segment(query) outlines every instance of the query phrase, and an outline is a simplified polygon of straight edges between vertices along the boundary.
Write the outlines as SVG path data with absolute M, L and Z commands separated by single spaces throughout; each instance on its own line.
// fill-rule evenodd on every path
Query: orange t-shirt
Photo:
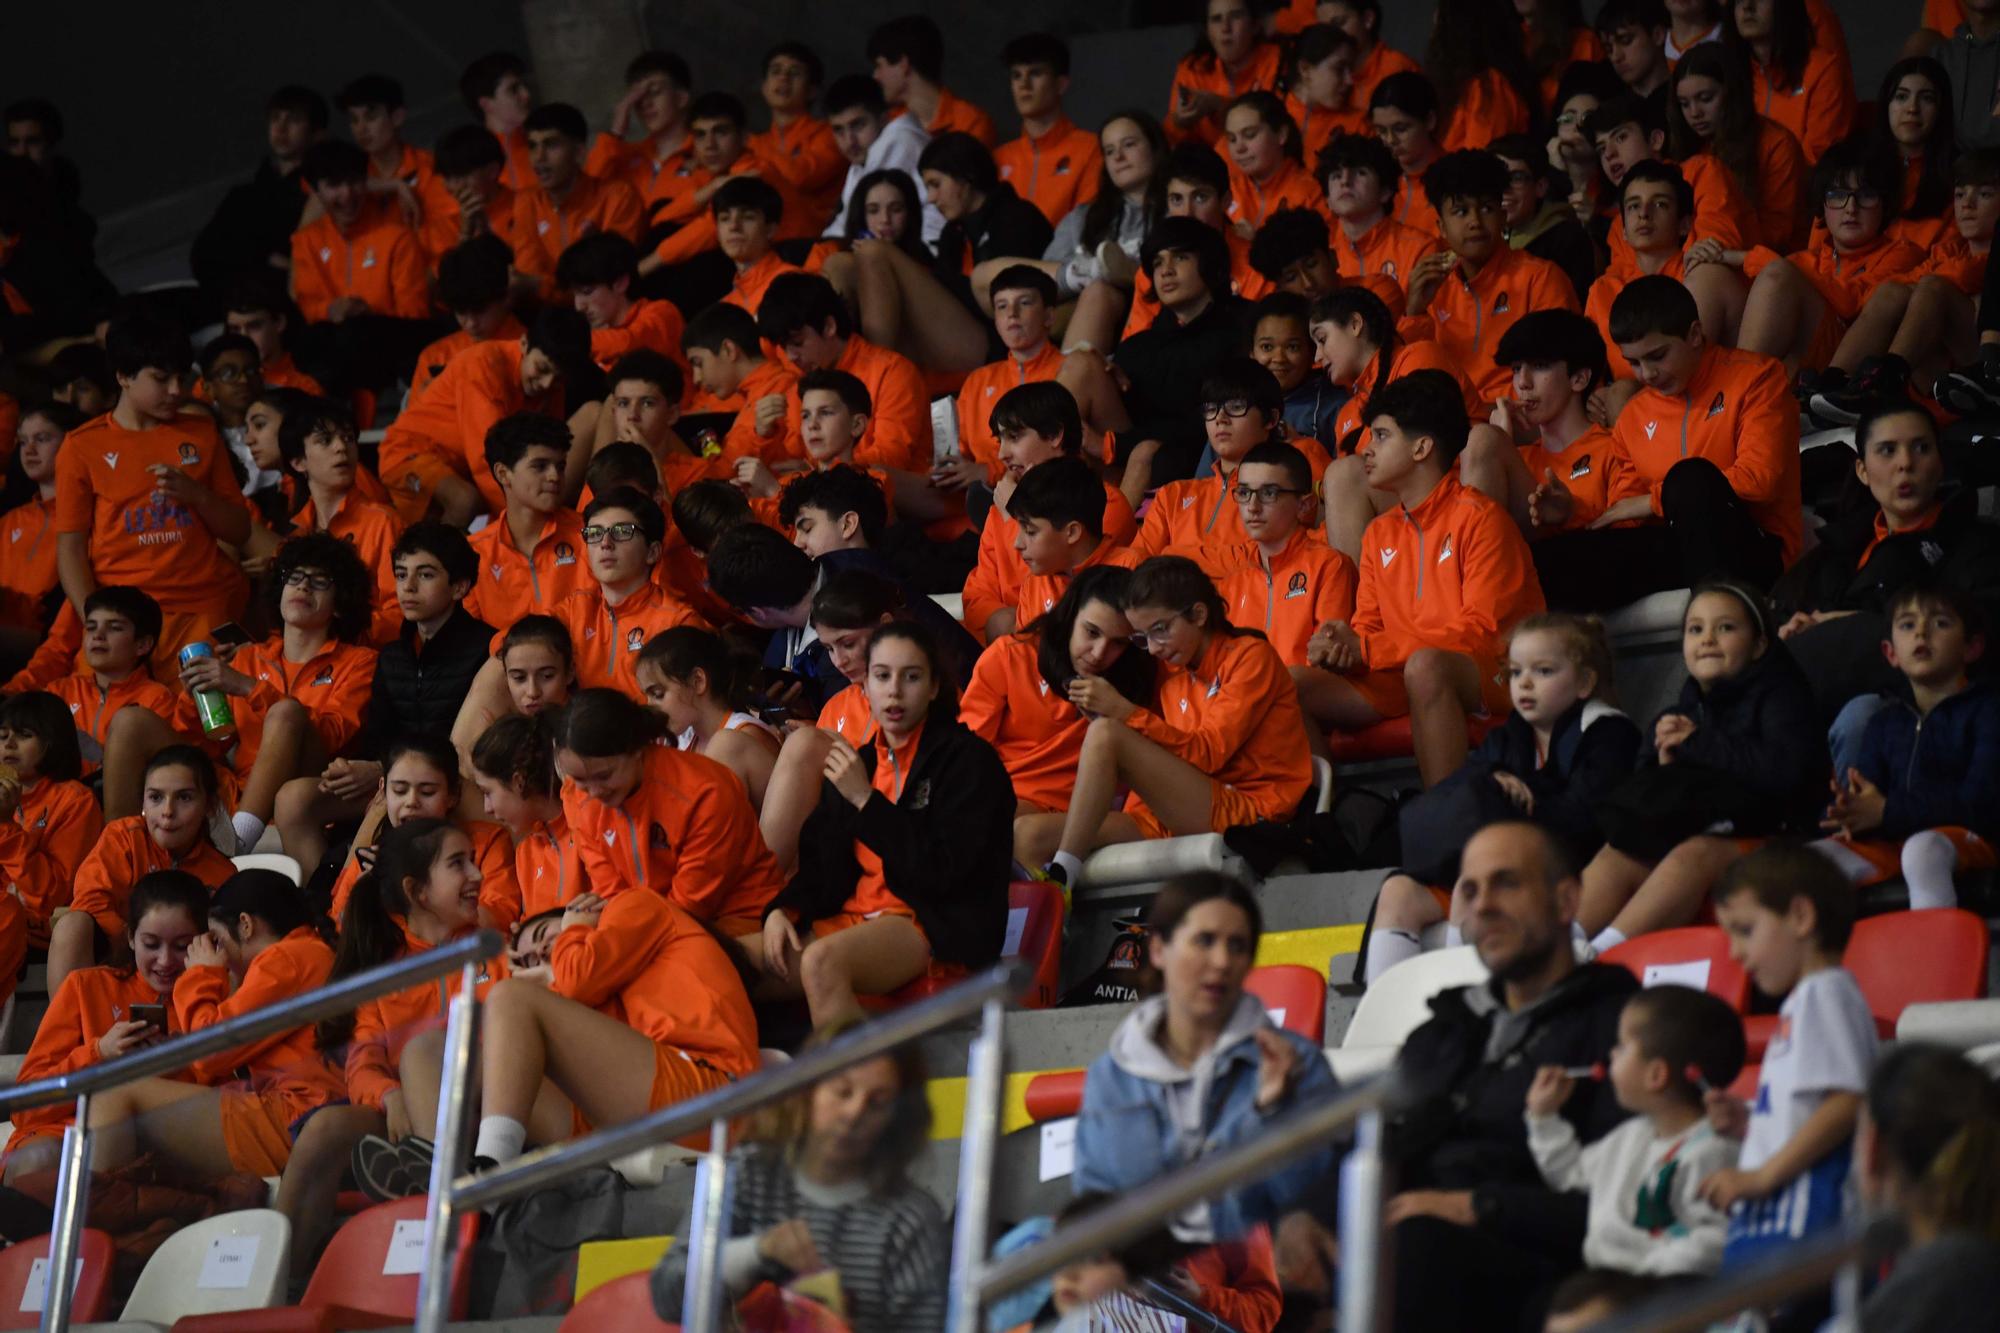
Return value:
M 620 689 L 642 702 L 644 697 L 635 676 L 637 656 L 649 638 L 673 626 L 709 627 L 701 617 L 657 583 L 648 580 L 615 607 L 608 605 L 601 586 L 593 580 L 550 608 L 548 613 L 563 623 L 570 634 L 574 650 L 577 687 L 605 686 Z M 498 654 L 503 631 L 496 633 L 492 651 Z
M 996 148 L 993 154 L 1000 177 L 1022 198 L 1035 205 L 1053 226 L 1076 207 L 1094 199 L 1098 188 L 1102 161 L 1098 138 L 1059 114 L 1045 133 L 1032 139 L 1027 133 Z
M 1299 163 L 1286 158 L 1267 181 L 1260 184 L 1231 164 L 1229 170 L 1231 193 L 1228 215 L 1233 222 L 1247 222 L 1254 228 L 1260 228 L 1275 213 L 1284 208 L 1299 208 L 1317 212 L 1324 218 L 1329 216 L 1324 194 L 1313 175 Z
M 1809 52 L 1799 84 L 1790 89 L 1774 87 L 1767 69 L 1753 59 L 1750 63 L 1756 112 L 1789 130 L 1799 141 L 1808 161 L 1815 162 L 1834 144 L 1847 137 L 1854 127 L 1857 107 L 1853 84 L 1841 61 L 1825 50 L 1815 48 Z
M 80 865 L 74 880 L 71 907 L 90 915 L 109 940 L 119 938 L 126 928 L 125 906 L 140 877 L 157 870 L 176 869 L 192 873 L 213 891 L 234 873 L 236 867 L 203 836 L 178 859 L 157 844 L 148 833 L 143 816 L 129 816 L 109 822 Z
M 774 238 L 784 240 L 817 237 L 832 218 L 838 204 L 848 165 L 827 122 L 802 114 L 783 127 L 776 124 L 749 137 L 748 148 L 765 165 L 767 178 L 775 175 L 772 185 L 786 187 L 785 212 Z M 795 198 L 803 206 L 792 208 Z
M 1224 104 L 1241 94 L 1255 90 L 1276 90 L 1283 74 L 1280 46 L 1270 42 L 1259 42 L 1234 75 L 1211 53 L 1192 53 L 1178 61 L 1161 123 L 1171 144 L 1191 140 L 1213 145 L 1223 137 L 1222 113 L 1219 108 L 1183 130 L 1175 121 L 1180 89 L 1215 94 Z
M 566 782 L 562 795 L 565 814 L 591 891 L 606 898 L 628 889 L 646 890 L 669 900 L 698 919 L 712 924 L 726 921 L 748 932 L 760 928 L 767 906 L 783 886 L 783 877 L 759 834 L 756 817 L 741 779 L 725 765 L 698 753 L 656 743 L 645 747 L 642 774 L 636 789 L 617 807 L 606 806 Z
M 981 530 L 976 567 L 963 586 L 963 621 L 970 632 L 983 641 L 985 625 L 995 611 L 1016 606 L 1029 575 L 1014 544 L 1019 531 L 1019 523 L 995 505 Z M 1138 534 L 1138 522 L 1122 492 L 1107 482 L 1103 534 L 1106 543 L 1116 546 L 1130 545 Z
M 1352 620 L 1358 574 L 1353 560 L 1325 543 L 1323 534 L 1304 528 L 1296 530 L 1276 557 L 1267 557 L 1255 542 L 1247 543 L 1237 570 L 1218 586 L 1234 626 L 1261 631 L 1288 667 L 1306 665 L 1306 645 L 1321 623 Z
M 555 418 L 562 402 L 556 392 L 529 398 L 521 388 L 521 347 L 515 342 L 478 342 L 457 353 L 420 398 L 413 398 L 386 430 L 379 452 L 381 479 L 393 494 L 404 481 L 413 462 L 425 454 L 440 457 L 477 486 L 493 514 L 504 512 L 504 500 L 485 458 L 485 435 L 501 418 L 519 411 L 537 411 Z
M 1464 485 L 1450 473 L 1412 510 L 1398 506 L 1372 520 L 1363 535 L 1353 628 L 1362 641 L 1368 669 L 1378 671 L 1400 668 L 1416 650 L 1428 647 L 1464 654 L 1483 664 L 1500 661 L 1511 626 L 1546 608 L 1529 548 L 1510 515 L 1487 496 Z
M 955 405 L 958 427 L 958 448 L 961 454 L 986 465 L 990 484 L 998 482 L 1004 470 L 999 460 L 997 440 L 990 427 L 990 415 L 999 398 L 1009 390 L 1025 384 L 1055 380 L 1064 363 L 1064 355 L 1054 340 L 1047 340 L 1025 361 L 1013 353 L 970 372 L 962 384 Z
M 559 811 L 549 822 L 535 824 L 524 839 L 515 843 L 515 875 L 521 893 L 521 919 L 525 920 L 553 908 L 561 906 L 590 887 L 583 870 L 579 849 L 563 812 Z
M 330 216 L 323 216 L 292 234 L 292 296 L 308 322 L 324 321 L 333 301 L 354 296 L 366 302 L 371 314 L 407 319 L 423 319 L 431 312 L 423 246 L 392 203 L 366 207 L 350 232 L 342 233 Z
M 56 556 L 55 501 L 36 498 L 0 516 L 0 622 L 22 628 L 41 629 L 41 600 L 59 584 Z
M 1557 309 L 1580 312 L 1580 302 L 1566 274 L 1557 265 L 1525 252 L 1502 247 L 1469 282 L 1461 263 L 1446 276 L 1429 308 L 1439 346 L 1466 372 L 1485 403 L 1507 396 L 1511 383 L 1511 367 L 1497 365 L 1494 354 L 1503 335 L 1519 318 L 1531 312 Z
M 1167 667 L 1161 673 L 1153 707 L 1138 709 L 1126 719 L 1127 726 L 1248 799 L 1265 819 L 1289 818 L 1312 783 L 1311 756 L 1305 738 L 1306 725 L 1292 678 L 1275 649 L 1260 636 L 1212 634 L 1198 659 L 1187 668 Z
M 151 465 L 175 466 L 228 502 L 244 504 L 228 453 L 210 420 L 182 415 L 169 424 L 128 431 L 108 413 L 72 430 L 56 460 L 55 532 L 86 534 L 92 570 L 99 584 L 121 584 L 148 589 L 166 612 L 227 614 L 241 603 L 244 577 L 195 512 L 175 501 L 157 497 Z
M 644 220 L 644 209 L 637 192 L 624 179 L 602 179 L 580 172 L 565 199 L 559 204 L 539 185 L 519 192 L 515 197 L 514 268 L 539 279 L 544 297 L 554 293 L 556 260 L 572 242 L 600 232 L 614 232 L 637 244 Z
M 1000 637 L 981 654 L 959 705 L 959 721 L 994 747 L 1011 779 L 1016 798 L 1045 811 L 1066 810 L 1072 792 L 1084 734 L 1089 720 L 1042 676 L 1038 662 L 1039 636 L 1016 633 Z
M 342 498 L 323 531 L 350 543 L 376 578 L 376 609 L 370 632 L 371 641 L 380 645 L 391 641 L 400 634 L 403 619 L 396 590 L 392 552 L 404 526 L 396 512 L 388 506 L 367 501 L 355 490 Z M 295 529 L 303 534 L 322 530 L 314 503 L 310 498 L 294 516 Z
M 923 474 L 931 471 L 934 445 L 930 414 L 930 395 L 920 370 L 902 354 L 870 344 L 857 332 L 849 335 L 834 368 L 853 374 L 868 390 L 873 411 L 853 455 L 859 463 Z M 807 457 L 799 427 L 800 403 L 796 380 L 787 391 L 783 456 L 804 461 Z
M 1585 527 L 1607 508 L 1615 442 L 1609 431 L 1593 425 L 1561 451 L 1551 452 L 1540 439 L 1521 447 L 1522 460 L 1533 480 L 1539 485 L 1548 471 L 1569 490 L 1573 498 L 1572 514 L 1567 522 L 1555 531 L 1570 531 Z
M 335 955 L 311 927 L 302 925 L 256 955 L 233 990 L 228 968 L 217 966 L 189 966 L 176 982 L 171 997 L 174 1031 L 192 1033 L 322 987 L 330 975 Z M 313 1025 L 306 1023 L 206 1057 L 193 1064 L 195 1079 L 212 1087 L 245 1079 L 253 1091 L 277 1094 L 289 1121 L 346 1096 L 345 1080 L 318 1049 Z
M 504 517 L 490 523 L 468 540 L 478 561 L 478 577 L 463 603 L 468 613 L 492 626 L 506 629 L 528 614 L 546 613 L 574 592 L 591 584 L 581 531 L 583 522 L 577 511 L 565 507 L 556 509 L 544 520 L 531 555 L 522 554 L 513 541 L 509 521 Z
M 76 874 L 103 831 L 104 821 L 94 793 L 80 782 L 40 778 L 25 788 L 12 820 L 0 820 L 0 872 L 24 911 L 27 941 L 39 948 L 47 947 L 51 914 L 56 908 L 69 906 Z

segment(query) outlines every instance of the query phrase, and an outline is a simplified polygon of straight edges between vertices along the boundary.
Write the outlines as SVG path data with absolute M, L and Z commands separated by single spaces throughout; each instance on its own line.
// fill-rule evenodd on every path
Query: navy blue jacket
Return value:
M 1991 840 L 2000 830 L 2000 692 L 1985 684 L 1977 684 L 1938 703 L 1926 717 L 1907 701 L 1894 702 L 1873 717 L 1864 734 L 1856 767 L 1886 795 L 1883 822 L 1873 835 L 1886 839 L 1904 839 L 1922 830 L 1947 826 L 1964 826 Z
M 1557 720 L 1546 762 L 1538 762 L 1538 745 L 1532 726 L 1512 711 L 1500 727 L 1490 732 L 1466 763 L 1468 774 L 1487 777 L 1503 771 L 1521 780 L 1535 797 L 1531 819 L 1557 835 L 1580 861 L 1590 859 L 1604 842 L 1591 802 L 1632 773 L 1641 755 L 1642 739 L 1637 726 L 1626 715 L 1600 702 L 1585 700 L 1577 703 Z
M 1812 813 L 1822 808 L 1830 767 L 1824 731 L 1819 724 L 1810 689 L 1797 663 L 1782 644 L 1774 643 L 1738 676 L 1718 683 L 1706 694 L 1692 677 L 1685 682 L 1679 700 L 1660 714 L 1681 714 L 1695 722 L 1695 731 L 1677 748 L 1675 764 L 1693 764 L 1726 774 L 1759 798 L 1773 802 L 1774 812 L 1785 822 L 1811 822 Z

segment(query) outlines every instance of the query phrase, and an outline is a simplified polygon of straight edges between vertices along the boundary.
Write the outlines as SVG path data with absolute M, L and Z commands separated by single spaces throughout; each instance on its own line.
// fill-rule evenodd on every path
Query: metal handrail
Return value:
M 1332 1099 L 1297 1108 L 1275 1119 L 1255 1138 L 1199 1159 L 1116 1198 L 1065 1225 L 1040 1242 L 983 1265 L 973 1278 L 978 1307 L 1079 1260 L 1104 1252 L 1158 1228 L 1167 1219 L 1189 1206 L 1266 1176 L 1284 1163 L 1324 1145 L 1347 1126 L 1361 1122 L 1356 1144 L 1343 1167 L 1362 1187 L 1342 1190 L 1342 1306 L 1339 1327 L 1352 1333 L 1363 1333 L 1376 1327 L 1381 1215 L 1380 1116 L 1397 1102 L 1402 1088 L 1393 1070 Z
M 1598 1326 L 1606 1333 L 1696 1333 L 1745 1309 L 1765 1307 L 1836 1282 L 1836 1303 L 1855 1300 L 1858 1282 L 1838 1283 L 1860 1265 L 1876 1263 L 1899 1252 L 1909 1237 L 1901 1218 L 1883 1213 L 1796 1243 L 1738 1271 L 1660 1294 Z
M 78 1242 L 85 1218 L 91 1132 L 88 1127 L 91 1095 L 101 1090 L 185 1067 L 205 1056 L 241 1046 L 266 1036 L 351 1010 L 366 1001 L 463 969 L 469 982 L 477 963 L 499 954 L 505 943 L 496 931 L 485 929 L 447 944 L 382 965 L 211 1026 L 120 1057 L 57 1076 L 0 1090 L 0 1112 L 10 1112 L 76 1098 L 74 1116 L 64 1133 L 54 1201 L 44 1306 L 39 1327 L 47 1333 L 61 1333 L 69 1328 Z
M 495 1171 L 443 1177 L 463 1160 L 464 1123 L 440 1128 L 426 1220 L 427 1252 L 416 1327 L 430 1332 L 445 1327 L 450 1250 L 456 1239 L 449 1216 L 495 1204 L 532 1189 L 657 1145 L 708 1129 L 711 1142 L 698 1176 L 689 1229 L 694 1251 L 688 1277 L 689 1298 L 720 1275 L 718 1234 L 726 1216 L 728 1126 L 730 1122 L 769 1104 L 797 1094 L 845 1068 L 876 1057 L 952 1023 L 981 1014 L 987 1021 L 971 1055 L 976 1072 L 982 1048 L 995 1051 L 990 1089 L 967 1089 L 967 1117 L 983 1099 L 998 1102 L 997 1014 L 1003 1001 L 1021 992 L 1031 977 L 1019 964 L 997 966 L 930 997 L 868 1021 L 822 1047 L 737 1082 L 584 1137 L 531 1152 Z M 470 1034 L 445 1056 L 446 1094 L 469 1075 Z M 447 1046 L 459 1041 L 459 1028 L 474 1021 L 455 1012 Z M 444 1097 L 440 1113 L 455 1100 L 469 1102 L 470 1096 Z M 693 1333 L 704 1327 L 699 1319 L 683 1319 Z M 720 1312 L 710 1307 L 704 1319 Z

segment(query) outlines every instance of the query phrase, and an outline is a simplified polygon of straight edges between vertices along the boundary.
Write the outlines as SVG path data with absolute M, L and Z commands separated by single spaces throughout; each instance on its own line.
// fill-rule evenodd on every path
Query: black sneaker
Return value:
M 399 1141 L 396 1146 L 401 1164 L 406 1174 L 406 1180 L 417 1182 L 412 1192 L 421 1193 L 427 1191 L 436 1149 L 431 1140 L 417 1135 L 409 1135 Z
M 1970 366 L 1953 369 L 1940 376 L 1933 389 L 1933 396 L 1942 404 L 1959 415 L 1966 416 L 1989 414 L 2000 409 L 2000 365 L 1983 360 Z
M 413 1186 L 398 1145 L 378 1135 L 366 1135 L 352 1149 L 350 1162 L 353 1175 L 360 1190 L 378 1203 L 403 1199 L 423 1191 L 427 1184 L 427 1178 Z

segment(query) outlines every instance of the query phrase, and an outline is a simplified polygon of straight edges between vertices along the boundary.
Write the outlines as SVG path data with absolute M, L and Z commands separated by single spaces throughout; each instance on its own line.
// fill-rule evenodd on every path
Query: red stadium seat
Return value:
M 1405 716 L 1386 720 L 1356 732 L 1335 731 L 1329 734 L 1329 748 L 1335 766 L 1410 757 L 1413 752 L 1410 718 Z M 1472 718 L 1468 723 L 1468 736 L 1471 744 L 1477 747 L 1487 733 L 1504 721 L 1504 717 Z
M 0 1250 L 0 1329 L 38 1329 L 47 1282 L 46 1265 L 37 1273 L 35 1263 L 47 1260 L 52 1237 L 43 1235 Z M 110 1317 L 114 1251 L 109 1233 L 85 1228 L 79 1239 L 77 1273 L 71 1310 L 73 1324 L 93 1322 Z M 41 1290 L 31 1295 L 28 1282 L 32 1271 Z
M 1686 967 L 1695 972 L 1705 963 L 1707 972 L 1701 987 L 1724 1001 L 1740 1013 L 1747 1008 L 1751 985 L 1747 974 L 1730 956 L 1728 937 L 1718 926 L 1692 926 L 1652 932 L 1623 942 L 1602 955 L 1600 961 L 1623 966 L 1644 983 L 1649 968 Z
M 1884 1035 L 1892 1035 L 1904 1008 L 1916 1003 L 1978 999 L 1986 996 L 1989 946 L 1988 928 L 1979 915 L 1956 908 L 1894 912 L 1857 921 L 1845 955 L 1845 965 L 1855 976 Z
M 1022 881 L 1009 885 L 1009 911 L 1026 911 L 1020 938 L 1013 952 L 1003 953 L 1003 961 L 1026 961 L 1032 968 L 1033 984 L 1019 1002 L 1024 1009 L 1051 1008 L 1059 997 L 1065 907 L 1061 893 L 1054 885 L 1038 881 Z M 886 995 L 857 997 L 863 1009 L 874 1013 L 885 1012 L 939 992 L 964 979 L 963 971 L 923 977 Z
M 1280 1027 L 1299 1035 L 1316 1045 L 1323 1044 L 1327 979 L 1311 968 L 1296 964 L 1275 964 L 1252 969 L 1245 981 L 1245 989 L 1264 1003 Z
M 604 1330 L 614 1330 L 618 1333 L 678 1333 L 680 1325 L 662 1321 L 655 1315 L 650 1292 L 650 1272 L 639 1272 L 617 1278 L 594 1289 L 563 1318 L 556 1333 L 600 1333 Z
M 427 1201 L 423 1195 L 373 1206 L 341 1225 L 319 1260 L 299 1306 L 187 1317 L 174 1324 L 178 1333 L 335 1333 L 339 1331 L 393 1327 L 410 1323 L 415 1317 L 419 1280 L 417 1273 L 384 1274 L 398 1222 L 416 1221 L 420 1227 Z M 448 1316 L 453 1319 L 465 1318 L 479 1214 L 462 1216 L 452 1266 Z

